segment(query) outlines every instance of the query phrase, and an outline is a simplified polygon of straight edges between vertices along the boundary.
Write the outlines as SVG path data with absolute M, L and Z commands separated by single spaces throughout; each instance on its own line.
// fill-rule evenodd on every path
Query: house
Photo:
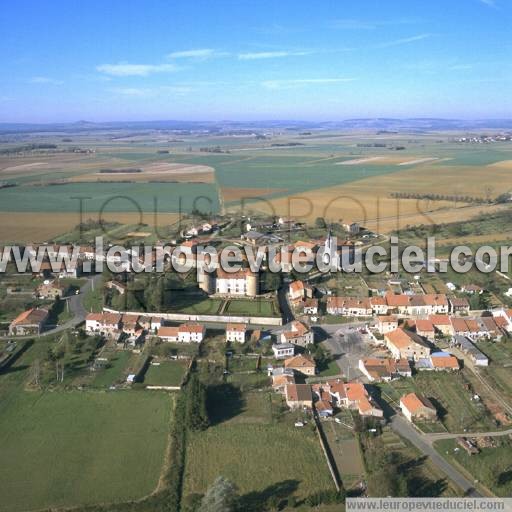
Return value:
M 417 334 L 400 327 L 384 335 L 386 346 L 391 352 L 395 359 L 403 359 L 416 360 L 420 358 L 427 358 L 430 354 L 430 346 Z
M 429 315 L 429 319 L 432 323 L 436 331 L 440 334 L 444 336 L 450 336 L 454 334 L 453 328 L 450 317 L 447 315 L 434 314 L 436 315 Z
M 505 330 L 504 325 L 499 317 L 496 318 L 483 316 L 476 320 L 480 326 L 480 330 L 486 332 L 485 336 L 488 338 L 492 338 L 500 341 L 503 336 Z
M 86 317 L 85 331 L 89 333 L 99 333 L 111 335 L 120 330 L 122 317 L 121 314 L 104 312 L 105 313 L 89 313 Z
M 314 342 L 314 334 L 307 325 L 299 321 L 295 320 L 288 324 L 288 329 L 281 333 L 280 343 L 291 343 L 303 347 Z
M 289 284 L 288 295 L 291 302 L 294 303 L 301 301 L 304 297 L 305 291 L 304 283 L 300 280 L 296 280 Z
M 287 385 L 291 384 L 295 384 L 295 380 L 293 376 L 285 374 L 278 375 L 272 375 L 272 386 L 273 390 L 279 393 L 284 393 Z
M 335 401 L 338 407 L 348 408 L 358 410 L 359 414 L 363 416 L 372 416 L 380 418 L 383 417 L 383 412 L 373 401 L 363 384 L 356 382 L 345 383 L 339 380 L 328 381 L 324 384 L 320 384 L 321 392 L 328 392 Z
M 139 323 L 139 315 L 133 314 L 123 314 L 121 320 L 122 331 L 130 335 L 135 335 L 139 331 L 141 327 Z
M 371 399 L 364 385 L 357 382 L 346 383 L 345 387 L 347 406 L 352 409 L 357 409 L 361 416 L 368 416 L 383 417 L 383 412 Z
M 36 288 L 36 296 L 42 299 L 48 299 L 55 300 L 64 297 L 67 287 L 62 285 L 60 281 L 56 279 L 52 281 L 46 281 L 44 282 Z
M 199 342 L 203 341 L 205 334 L 205 326 L 195 323 L 186 323 L 178 326 L 178 341 L 186 343 L 191 342 Z
M 512 309 L 506 309 L 500 308 L 502 309 L 496 309 L 492 312 L 494 320 L 500 322 L 499 324 L 501 328 L 505 329 L 508 332 L 512 332 Z
M 446 295 L 442 294 L 407 295 L 396 295 L 389 291 L 385 297 L 388 305 L 390 309 L 404 315 L 415 316 L 425 316 L 433 314 L 447 314 L 449 311 L 449 304 Z
M 398 328 L 398 318 L 394 315 L 387 315 L 383 316 L 377 316 L 377 329 L 380 334 L 385 334 L 394 330 Z
M 161 326 L 163 325 L 164 321 L 161 317 L 151 317 L 149 322 L 149 326 L 145 328 L 154 333 L 156 333 Z
M 46 309 L 32 308 L 18 315 L 9 325 L 9 335 L 23 335 L 40 334 L 48 318 L 49 313 Z
M 426 338 L 430 340 L 433 340 L 435 336 L 435 329 L 433 323 L 428 319 L 418 319 L 415 323 L 415 330 L 418 335 Z
M 272 349 L 274 353 L 274 357 L 277 359 L 284 359 L 288 357 L 293 356 L 295 351 L 295 345 L 290 343 L 280 343 L 272 345 Z
M 228 323 L 226 327 L 226 342 L 235 342 L 244 343 L 246 340 L 246 336 L 247 328 L 245 324 L 241 323 Z
M 311 315 L 317 315 L 318 313 L 318 299 L 308 298 L 304 301 L 304 303 L 303 310 L 304 314 Z
M 402 376 L 407 377 L 412 377 L 412 372 L 408 359 L 402 359 L 396 360 L 388 358 L 367 358 L 359 360 L 359 370 L 367 377 L 370 382 L 389 381 L 398 378 Z
M 431 402 L 424 396 L 414 393 L 409 393 L 409 394 L 402 396 L 400 400 L 400 408 L 405 417 L 411 422 L 416 420 L 421 421 L 435 421 L 437 418 L 437 411 Z
M 311 409 L 313 405 L 313 400 L 311 386 L 306 384 L 289 384 L 285 386 L 285 395 L 286 403 L 289 408 L 294 409 L 304 408 Z
M 454 345 L 459 346 L 463 353 L 467 354 L 475 366 L 488 366 L 489 362 L 488 357 L 484 354 L 467 338 L 465 336 L 455 335 L 452 342 Z
M 299 354 L 284 361 L 285 368 L 291 369 L 298 373 L 306 375 L 315 375 L 316 371 L 316 366 L 314 361 L 310 358 L 306 356 Z
M 333 415 L 333 408 L 330 402 L 326 400 L 317 400 L 314 405 L 316 410 L 319 417 L 329 417 Z
M 372 313 L 376 315 L 387 315 L 389 307 L 387 303 L 386 298 L 381 296 L 374 296 L 370 298 L 370 304 L 372 309 Z
M 63 262 L 62 262 L 58 277 L 62 279 L 71 278 L 75 279 L 80 277 L 83 273 L 83 262 L 80 258 L 74 262 L 70 261 L 68 266 Z
M 369 298 L 341 297 L 330 296 L 327 300 L 326 310 L 328 314 L 335 315 L 349 316 L 364 317 L 368 317 L 372 315 L 372 308 Z
M 483 288 L 477 285 L 471 284 L 467 285 L 465 285 L 461 287 L 461 291 L 472 295 L 475 294 L 479 294 L 479 295 L 483 293 Z
M 342 224 L 343 229 L 349 234 L 351 235 L 355 235 L 359 234 L 360 230 L 360 225 L 356 222 L 348 221 L 344 221 Z
M 449 300 L 451 312 L 455 314 L 469 314 L 470 310 L 470 305 L 467 299 L 465 298 L 450 298 Z
M 162 341 L 169 342 L 177 342 L 178 340 L 178 327 L 170 326 L 161 326 L 157 331 L 157 335 Z
M 441 351 L 439 352 L 435 352 L 431 354 L 430 360 L 432 364 L 433 369 L 437 371 L 449 370 L 454 371 L 459 370 L 460 368 L 458 359 L 454 356 L 447 352 Z

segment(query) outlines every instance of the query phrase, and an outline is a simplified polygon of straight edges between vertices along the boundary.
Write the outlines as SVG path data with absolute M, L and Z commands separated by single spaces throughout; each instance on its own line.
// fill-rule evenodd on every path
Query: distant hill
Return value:
M 320 122 L 296 120 L 238 121 L 184 121 L 176 120 L 109 122 L 98 123 L 84 120 L 72 123 L 33 124 L 29 123 L 0 123 L 0 133 L 39 132 L 53 132 L 64 133 L 96 131 L 127 130 L 165 130 L 186 133 L 202 132 L 213 133 L 242 133 L 257 130 L 271 129 L 298 130 L 312 129 L 319 130 L 335 129 L 388 131 L 395 132 L 455 130 L 503 129 L 507 130 L 512 129 L 512 119 L 483 119 L 469 120 L 434 118 L 356 118 L 337 121 Z

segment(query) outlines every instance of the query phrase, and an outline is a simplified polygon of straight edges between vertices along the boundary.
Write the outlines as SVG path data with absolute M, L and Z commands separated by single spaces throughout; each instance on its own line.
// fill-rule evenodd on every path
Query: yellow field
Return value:
M 495 168 L 496 168 L 508 170 L 512 170 L 512 160 L 505 160 L 490 164 L 486 167 Z
M 193 182 L 214 183 L 214 168 L 202 165 L 193 165 L 163 162 L 157 162 L 140 166 L 135 164 L 127 166 L 125 161 L 123 166 L 118 164 L 109 167 L 113 169 L 121 169 L 129 167 L 140 168 L 143 172 L 134 173 L 126 172 L 106 173 L 96 172 L 88 174 L 82 174 L 69 180 L 76 182 L 110 182 L 117 181 L 122 182 L 126 181 L 135 182 Z
M 468 219 L 484 211 L 490 211 L 495 208 L 482 205 L 470 206 L 449 201 L 433 201 L 410 199 L 395 199 L 390 196 L 394 192 L 417 193 L 421 194 L 432 193 L 451 195 L 494 198 L 505 190 L 512 190 L 512 174 L 506 169 L 499 167 L 421 165 L 393 173 L 356 181 L 342 185 L 323 189 L 318 189 L 299 195 L 269 200 L 265 202 L 254 204 L 253 208 L 271 214 L 291 216 L 311 222 L 319 216 L 331 221 L 357 221 L 372 229 L 384 232 L 402 228 L 407 225 L 449 222 Z
M 79 223 L 79 213 L 60 213 L 0 212 L 0 243 L 19 242 L 17 243 L 30 242 L 37 243 L 44 242 L 70 231 Z M 173 213 L 158 213 L 155 217 L 154 213 L 143 213 L 142 219 L 137 212 L 104 213 L 102 219 L 106 221 L 115 221 L 125 224 L 136 224 L 143 223 L 149 225 L 144 227 L 144 231 L 156 226 L 161 226 L 171 224 L 177 221 L 179 214 Z M 88 214 L 87 217 L 96 220 L 95 214 Z

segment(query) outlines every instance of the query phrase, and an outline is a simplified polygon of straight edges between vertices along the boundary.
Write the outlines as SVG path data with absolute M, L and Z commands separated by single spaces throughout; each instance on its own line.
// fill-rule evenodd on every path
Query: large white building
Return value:
M 210 279 L 215 278 L 215 292 L 222 295 L 243 296 L 249 296 L 253 297 L 258 295 L 258 274 L 253 272 L 249 269 L 242 269 L 236 272 L 227 272 L 220 268 L 218 268 L 216 272 L 216 277 L 212 277 L 209 273 Z

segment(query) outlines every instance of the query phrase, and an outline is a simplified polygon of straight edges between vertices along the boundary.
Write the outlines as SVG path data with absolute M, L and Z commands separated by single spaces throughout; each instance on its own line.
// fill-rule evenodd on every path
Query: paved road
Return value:
M 494 432 L 481 432 L 475 433 L 471 432 L 457 433 L 432 433 L 424 434 L 424 438 L 431 444 L 436 441 L 440 440 L 449 439 L 453 439 L 459 437 L 496 437 L 508 435 L 512 435 L 512 428 L 507 430 Z
M 461 488 L 468 496 L 477 497 L 483 496 L 474 487 L 474 483 L 468 479 L 438 453 L 432 445 L 432 441 L 429 442 L 427 436 L 421 434 L 404 418 L 396 414 L 391 419 L 390 426 L 395 432 L 409 441 L 420 450 L 423 454 L 428 456 L 432 463 Z
M 322 324 L 314 327 L 314 329 L 320 331 L 321 335 L 326 336 L 324 343 L 332 355 L 336 357 L 336 362 L 342 374 L 349 380 L 360 379 L 364 375 L 358 370 L 359 359 L 366 356 L 369 349 L 369 344 L 364 339 L 364 335 L 359 332 L 359 329 L 368 325 L 368 321 L 340 324 Z
M 101 273 L 88 278 L 86 283 L 80 288 L 80 293 L 66 298 L 70 312 L 73 314 L 73 317 L 65 323 L 51 329 L 43 331 L 40 335 L 17 336 L 13 339 L 26 339 L 55 334 L 74 327 L 85 321 L 85 318 L 88 313 L 83 304 L 85 294 L 94 286 L 99 286 L 101 279 Z M 6 336 L 2 338 L 14 338 L 11 336 Z

